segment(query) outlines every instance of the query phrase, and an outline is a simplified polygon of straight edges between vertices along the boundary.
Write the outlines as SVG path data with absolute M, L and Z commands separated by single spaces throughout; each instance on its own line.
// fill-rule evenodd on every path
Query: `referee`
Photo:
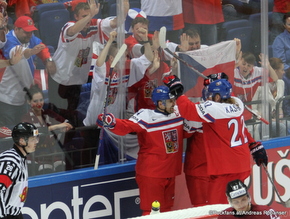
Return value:
M 29 123 L 19 123 L 13 128 L 12 132 L 12 136 L 14 143 L 13 147 L 10 149 L 5 151 L 0 154 L 0 218 L 9 219 L 23 219 L 21 211 L 27 196 L 28 186 L 28 172 L 26 160 L 26 156 L 30 153 L 34 152 L 37 144 L 39 140 L 38 135 L 38 129 L 33 125 Z

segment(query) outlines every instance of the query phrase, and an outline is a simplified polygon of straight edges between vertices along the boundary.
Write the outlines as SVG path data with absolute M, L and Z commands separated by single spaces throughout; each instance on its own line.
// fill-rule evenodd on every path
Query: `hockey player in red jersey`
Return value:
M 184 130 L 191 135 L 187 140 L 187 145 L 185 155 L 184 166 L 184 170 L 187 187 L 192 206 L 196 207 L 200 206 L 207 205 L 208 199 L 207 197 L 208 185 L 210 177 L 207 171 L 207 163 L 204 144 L 203 137 L 203 133 L 202 122 L 200 122 L 185 120 L 184 123 Z M 228 77 L 225 73 L 221 72 L 222 73 L 212 74 L 207 76 L 208 79 L 204 79 L 204 88 L 202 91 L 203 101 L 206 101 L 205 92 L 208 88 L 209 83 L 216 80 L 223 78 L 227 79 Z
M 251 203 L 251 198 L 246 185 L 241 181 L 237 179 L 232 181 L 227 184 L 226 191 L 226 196 L 228 200 L 232 207 L 228 208 L 223 211 L 219 213 L 218 219 L 244 218 L 267 219 L 280 219 L 279 215 L 272 208 L 268 206 L 257 205 Z
M 184 120 L 184 130 L 192 135 L 187 139 L 187 144 L 185 156 L 184 167 L 184 171 L 191 204 L 196 207 L 206 205 L 208 202 L 208 196 L 207 198 L 210 176 L 207 172 L 207 163 L 203 137 L 203 131 L 202 122 Z M 207 79 L 204 80 L 204 87 L 202 93 L 203 101 L 206 101 L 206 92 L 207 94 L 209 84 L 214 81 L 220 79 L 228 79 L 228 77 L 225 73 L 221 72 L 222 73 L 212 74 L 207 76 Z M 261 144 L 260 142 L 256 142 L 245 127 L 245 134 L 248 138 L 249 146 L 254 147 Z M 260 160 L 257 160 L 257 165 L 259 165 Z
M 232 90 L 231 84 L 226 79 L 220 79 L 210 83 L 206 95 L 208 100 L 203 103 L 196 104 L 190 101 L 186 96 L 182 95 L 183 91 L 183 87 L 179 79 L 175 75 L 164 79 L 165 84 L 170 88 L 171 93 L 177 97 L 177 105 L 182 116 L 186 119 L 192 121 L 202 122 L 203 134 L 203 138 L 205 150 L 207 166 L 207 174 L 210 176 L 208 190 L 208 204 L 227 204 L 223 189 L 229 181 L 236 179 L 245 180 L 250 174 L 251 169 L 250 164 L 250 154 L 251 152 L 258 166 L 262 163 L 267 164 L 267 157 L 266 152 L 262 145 L 258 143 L 251 145 L 249 151 L 249 140 L 247 137 L 243 116 L 244 106 L 240 99 L 231 96 Z
M 99 114 L 97 122 L 99 126 L 107 127 L 114 133 L 120 135 L 125 135 L 132 132 L 138 133 L 137 134 L 140 147 L 136 164 L 136 179 L 140 192 L 140 197 L 141 201 L 140 206 L 143 211 L 143 215 L 148 215 L 151 210 L 151 205 L 153 201 L 158 200 L 161 205 L 161 212 L 170 211 L 174 201 L 174 197 L 175 177 L 181 173 L 182 166 L 183 124 L 183 118 L 181 117 L 175 104 L 175 99 L 170 95 L 168 86 L 159 86 L 152 91 L 152 99 L 156 106 L 155 110 L 145 109 L 140 110 L 128 119 L 116 119 L 112 113 L 107 114 L 103 122 L 103 115 Z

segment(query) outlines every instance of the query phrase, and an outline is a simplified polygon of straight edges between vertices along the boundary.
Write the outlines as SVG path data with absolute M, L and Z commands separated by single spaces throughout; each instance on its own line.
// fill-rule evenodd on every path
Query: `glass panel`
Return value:
M 84 26 L 81 32 L 68 28 L 87 15 L 88 9 L 81 10 L 75 16 L 73 11 L 83 7 L 70 2 L 38 5 L 31 18 L 38 29 L 34 33 L 47 47 L 41 52 L 34 46 L 40 42 L 36 40 L 29 45 L 24 42 L 26 37 L 31 37 L 21 22 L 14 30 L 22 41 L 24 47 L 31 48 L 23 53 L 26 58 L 17 63 L 15 59 L 10 59 L 12 65 L 1 69 L 0 102 L 1 114 L 0 123 L 11 130 L 19 121 L 33 122 L 39 129 L 40 137 L 36 152 L 29 155 L 30 176 L 95 166 L 96 154 L 100 154 L 99 166 L 117 162 L 122 163 L 136 159 L 139 147 L 138 139 L 135 132 L 122 136 L 114 134 L 107 129 L 103 132 L 96 123 L 99 114 L 104 112 L 114 114 L 116 118 L 127 119 L 142 108 L 156 108 L 150 98 L 152 91 L 156 86 L 163 85 L 162 78 L 171 71 L 180 77 L 186 89 L 186 93 L 194 102 L 201 101 L 204 76 L 224 72 L 233 86 L 233 94 L 242 99 L 245 104 L 254 110 L 258 117 L 246 110 L 246 125 L 256 141 L 288 135 L 288 116 L 283 117 L 282 104 L 286 109 L 289 96 L 280 93 L 281 83 L 273 83 L 275 77 L 268 63 L 274 52 L 272 45 L 275 38 L 281 31 L 281 13 L 273 11 L 273 1 L 222 1 L 222 11 L 218 12 L 220 8 L 220 1 L 211 9 L 197 5 L 193 6 L 185 1 L 170 1 L 161 10 L 149 4 L 141 9 L 141 0 L 130 0 L 130 12 L 125 17 L 126 0 L 100 0 L 99 13 L 95 13 L 90 26 Z M 110 64 L 125 41 L 128 47 L 126 53 L 121 57 L 110 75 Z M 14 143 L 3 128 L 3 135 L 1 139 L 1 152 L 9 148 Z M 240 38 L 243 64 L 235 63 L 237 56 L 235 43 L 231 44 L 235 38 Z M 112 28 L 116 24 L 117 37 L 112 40 L 116 42 L 116 47 L 106 48 Z M 146 57 L 147 38 L 154 51 L 153 65 Z M 160 34 L 165 45 L 158 45 L 160 41 L 154 41 L 158 35 L 155 31 L 166 25 L 165 35 Z M 12 25 L 16 18 L 14 11 L 8 7 L 8 28 L 12 29 Z M 56 64 L 58 73 L 49 73 L 45 66 L 50 64 L 50 55 Z M 133 23 L 141 32 L 148 29 L 149 36 L 142 39 L 142 33 L 137 34 L 131 26 L 134 19 L 140 22 Z M 201 13 L 202 21 L 193 21 L 192 12 Z M 3 47 L 3 57 L 9 60 L 10 48 Z M 215 23 L 206 23 L 206 16 L 215 17 Z M 29 89 L 32 84 L 37 84 L 41 92 Z M 269 89 L 275 95 L 280 95 L 277 99 L 269 97 Z M 174 10 L 177 12 L 173 18 L 166 15 Z M 259 116 L 270 122 L 268 125 L 260 121 Z M 277 60 L 272 60 L 273 68 L 278 71 L 274 65 Z M 30 94 L 25 96 L 24 87 Z M 249 75 L 241 76 L 247 70 Z M 225 46 L 218 45 L 228 45 L 230 49 L 226 50 Z M 205 62 L 197 62 L 198 57 Z M 178 60 L 171 58 L 177 55 Z M 110 82 L 110 89 L 106 88 Z M 214 66 L 210 65 L 217 60 Z M 118 19 L 114 20 L 116 14 Z M 260 57 L 260 53 L 265 55 Z

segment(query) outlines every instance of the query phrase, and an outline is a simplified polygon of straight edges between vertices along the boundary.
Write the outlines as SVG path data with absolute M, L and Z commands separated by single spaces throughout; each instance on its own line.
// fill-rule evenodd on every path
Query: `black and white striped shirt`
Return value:
M 28 171 L 26 162 L 26 158 L 14 144 L 14 147 L 1 153 L 0 156 L 0 218 L 1 218 L 7 215 L 17 215 L 21 213 L 21 209 L 23 206 L 27 196 L 28 188 Z

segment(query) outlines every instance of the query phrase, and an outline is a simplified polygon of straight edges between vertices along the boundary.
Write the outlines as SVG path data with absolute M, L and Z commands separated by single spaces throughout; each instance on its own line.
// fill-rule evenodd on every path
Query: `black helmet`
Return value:
M 223 72 L 219 72 L 221 73 L 212 74 L 208 75 L 206 79 L 204 79 L 204 86 L 206 86 L 210 84 L 212 82 L 219 79 L 224 79 L 228 80 L 228 76 Z
M 204 87 L 202 91 L 202 98 L 205 102 L 208 96 L 208 87 L 210 83 L 219 79 L 224 79 L 228 80 L 228 76 L 223 72 L 220 73 L 212 74 L 211 74 L 207 76 L 207 79 L 204 79 Z
M 12 136 L 14 143 L 19 144 L 19 142 L 20 138 L 24 138 L 26 142 L 27 141 L 29 137 L 38 136 L 38 129 L 32 124 L 25 122 L 21 122 L 14 127 L 12 131 Z
M 227 184 L 226 194 L 229 199 L 233 199 L 238 198 L 242 196 L 247 195 L 249 196 L 247 187 L 242 181 L 237 179 L 237 180 L 232 181 Z

